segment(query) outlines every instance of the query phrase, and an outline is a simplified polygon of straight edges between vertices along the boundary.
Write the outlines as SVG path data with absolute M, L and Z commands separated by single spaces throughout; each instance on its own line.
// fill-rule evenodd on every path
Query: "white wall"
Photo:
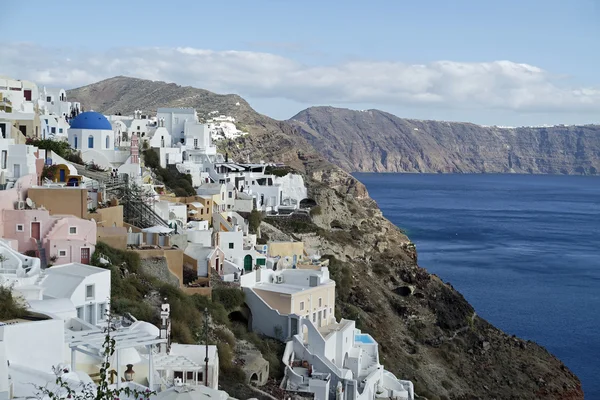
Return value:
M 0 340 L 5 343 L 6 358 L 11 364 L 25 366 L 34 369 L 51 372 L 51 367 L 63 362 L 64 350 L 64 322 L 59 319 L 50 319 L 50 320 L 27 322 L 22 322 L 14 324 L 0 326 Z
M 283 201 L 282 203 L 286 205 L 286 199 L 293 200 L 289 203 L 293 205 L 295 200 L 295 208 L 298 208 L 301 200 L 307 198 L 307 190 L 303 179 L 301 175 L 293 174 L 289 174 L 284 177 L 275 177 L 274 182 L 275 184 L 279 184 L 281 188 Z

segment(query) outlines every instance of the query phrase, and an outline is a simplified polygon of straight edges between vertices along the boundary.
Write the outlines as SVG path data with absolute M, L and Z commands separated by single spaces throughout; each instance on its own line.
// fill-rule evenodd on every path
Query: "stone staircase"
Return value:
M 38 253 L 40 261 L 40 266 L 42 270 L 47 268 L 47 257 L 45 248 L 42 246 L 42 242 L 40 240 L 36 240 L 37 244 Z

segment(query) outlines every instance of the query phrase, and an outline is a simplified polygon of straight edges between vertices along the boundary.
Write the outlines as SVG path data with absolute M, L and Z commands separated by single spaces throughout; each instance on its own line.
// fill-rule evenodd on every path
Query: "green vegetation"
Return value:
M 329 270 L 331 278 L 336 282 L 336 296 L 342 301 L 347 301 L 349 297 L 351 289 L 354 284 L 354 279 L 352 275 L 351 268 L 345 263 L 337 259 L 332 255 L 323 255 L 322 258 L 329 260 Z
M 263 218 L 263 213 L 255 209 L 253 209 L 249 215 L 248 219 L 249 229 L 250 233 L 256 234 L 258 230 Z
M 84 164 L 84 163 L 79 154 L 74 150 L 70 146 L 68 142 L 62 141 L 57 141 L 49 139 L 40 139 L 26 138 L 26 144 L 35 146 L 42 150 L 47 150 L 52 151 L 61 157 L 69 161 L 80 164 Z
M 192 196 L 197 194 L 192 185 L 192 177 L 188 174 L 181 174 L 175 167 L 163 168 L 160 165 L 159 155 L 152 149 L 148 149 L 142 152 L 144 160 L 145 166 L 153 170 L 159 180 L 163 182 L 167 188 L 173 192 L 176 196 L 181 197 Z
M 322 214 L 322 210 L 321 206 L 315 206 L 310 210 L 310 214 L 312 217 L 317 216 Z
M 237 288 L 223 287 L 219 287 L 212 290 L 213 301 L 221 303 L 227 311 L 231 311 L 235 310 L 239 308 L 243 305 L 245 301 L 245 297 L 244 292 Z
M 26 314 L 26 308 L 24 302 L 19 298 L 13 295 L 11 289 L 0 285 L 0 320 L 6 320 L 10 319 L 19 318 Z

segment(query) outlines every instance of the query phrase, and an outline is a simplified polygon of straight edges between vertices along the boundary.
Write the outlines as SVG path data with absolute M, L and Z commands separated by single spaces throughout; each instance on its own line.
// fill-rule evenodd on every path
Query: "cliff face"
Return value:
M 251 134 L 235 141 L 224 143 L 221 149 L 237 160 L 258 159 L 285 162 L 304 174 L 309 196 L 319 204 L 319 212 L 314 211 L 312 220 L 276 219 L 263 222 L 260 229 L 272 239 L 293 238 L 305 241 L 306 245 L 331 258 L 330 272 L 337 282 L 336 316 L 357 320 L 359 327 L 372 334 L 380 344 L 382 363 L 397 376 L 415 381 L 417 393 L 432 399 L 583 399 L 580 382 L 560 361 L 536 344 L 508 336 L 477 316 L 464 298 L 448 284 L 418 266 L 414 246 L 402 232 L 385 218 L 363 185 L 342 169 L 326 161 L 292 125 L 256 113 L 238 96 L 220 96 L 202 90 L 128 78 L 119 77 L 72 91 L 67 95 L 84 103 L 85 108 L 103 112 L 119 110 L 124 113 L 137 109 L 149 111 L 158 106 L 186 106 L 233 115 Z M 138 94 L 127 103 L 122 100 L 130 90 Z M 92 93 L 102 93 L 101 101 Z M 97 102 L 87 105 L 86 98 Z
M 528 173 L 555 174 L 598 174 L 600 170 L 600 126 L 593 125 L 540 128 L 517 128 L 513 129 L 488 127 L 467 123 L 411 120 L 400 118 L 378 110 L 358 111 L 328 107 L 313 107 L 300 112 L 289 121 L 325 158 L 348 171 L 375 172 L 395 172 Z

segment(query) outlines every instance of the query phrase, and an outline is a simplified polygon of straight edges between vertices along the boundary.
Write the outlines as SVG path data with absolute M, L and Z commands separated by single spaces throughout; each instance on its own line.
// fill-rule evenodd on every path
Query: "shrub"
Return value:
M 317 216 L 322 214 L 322 210 L 321 206 L 315 206 L 310 210 L 310 214 L 312 217 Z
M 22 317 L 26 314 L 26 307 L 24 303 L 20 298 L 14 297 L 12 291 L 8 288 L 0 285 L 0 319 L 10 319 Z
M 142 152 L 144 161 L 146 167 L 154 169 L 160 167 L 160 162 L 159 155 L 153 150 L 149 149 Z
M 186 285 L 194 281 L 198 278 L 198 275 L 196 270 L 184 264 L 183 269 L 183 283 Z
M 250 214 L 248 218 L 248 221 L 250 233 L 257 233 L 258 230 L 261 222 L 262 222 L 263 216 L 262 212 L 259 211 L 255 209 L 253 209 Z
M 218 288 L 214 288 L 212 292 L 213 301 L 223 304 L 226 310 L 230 311 L 239 308 L 243 304 L 245 300 L 245 296 L 243 291 L 237 288 L 220 287 Z

